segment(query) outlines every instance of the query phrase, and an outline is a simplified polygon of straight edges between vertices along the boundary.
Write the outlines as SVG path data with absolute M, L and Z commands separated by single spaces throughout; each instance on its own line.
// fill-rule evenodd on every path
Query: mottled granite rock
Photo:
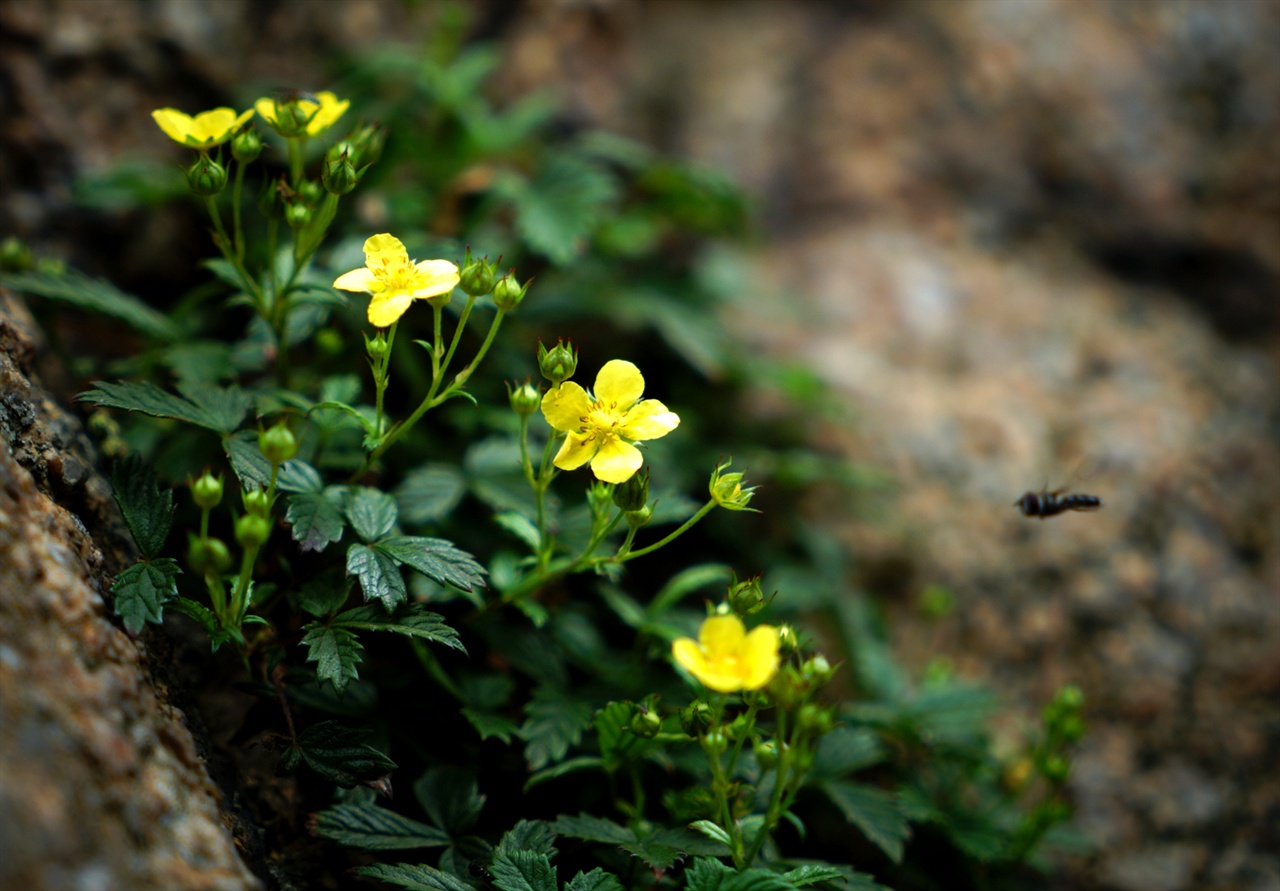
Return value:
M 93 470 L 90 448 L 74 418 L 58 409 L 29 374 L 35 346 L 4 294 L 0 299 L 0 424 L 0 740 L 0 886 L 31 889 L 253 889 L 261 886 L 238 855 L 231 832 L 219 811 L 219 793 L 210 780 L 185 717 L 156 686 L 143 643 L 128 636 L 113 618 L 104 596 L 112 561 L 88 533 L 87 525 L 110 529 L 103 521 L 112 508 L 107 482 Z M 64 499 L 83 513 L 79 517 L 60 502 Z

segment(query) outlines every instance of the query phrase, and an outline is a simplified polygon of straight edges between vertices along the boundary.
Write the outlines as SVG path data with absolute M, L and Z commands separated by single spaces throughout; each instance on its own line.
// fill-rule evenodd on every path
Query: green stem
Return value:
M 236 173 L 232 197 L 234 246 L 237 260 L 240 264 L 243 264 L 245 245 L 242 224 L 242 212 L 241 207 L 244 177 L 246 167 L 245 163 L 237 161 Z
M 766 814 L 745 861 L 748 865 L 754 861 L 772 828 L 780 818 L 782 812 L 780 808 L 790 766 L 798 737 L 788 741 L 786 737 L 787 712 L 780 708 L 777 713 L 776 740 L 783 741 L 775 769 L 775 782 Z
M 303 165 L 301 148 L 302 138 L 286 138 L 290 170 L 290 185 L 295 191 L 299 188 L 302 178 Z
M 666 545 L 690 529 L 711 511 L 716 505 L 715 500 L 711 500 L 676 530 L 657 542 L 644 548 L 610 558 L 620 563 L 628 561 L 651 553 Z

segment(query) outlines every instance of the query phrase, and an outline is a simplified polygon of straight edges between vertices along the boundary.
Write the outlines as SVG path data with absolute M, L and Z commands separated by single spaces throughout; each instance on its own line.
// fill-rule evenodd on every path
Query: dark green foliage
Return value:
M 122 409 L 156 417 L 175 419 L 227 435 L 237 429 L 253 402 L 253 397 L 235 387 L 221 388 L 206 384 L 192 384 L 182 388 L 177 396 L 147 382 L 136 383 L 95 381 L 94 389 L 78 395 L 80 400 L 105 407 Z
M 904 842 L 909 836 L 908 820 L 897 804 L 893 795 L 873 787 L 846 782 L 834 781 L 822 785 L 823 790 L 839 808 L 849 822 L 861 831 L 895 863 L 901 862 Z
M 282 770 L 292 771 L 302 762 L 329 781 L 343 788 L 351 788 L 361 783 L 379 778 L 395 769 L 397 764 L 383 753 L 364 742 L 370 735 L 370 730 L 347 727 L 336 721 L 324 721 L 312 725 L 298 735 L 295 745 L 285 751 L 280 763 Z
M 371 803 L 356 804 L 346 803 L 325 810 L 314 816 L 308 825 L 312 833 L 350 846 L 368 850 L 403 850 L 444 846 L 450 843 L 449 835 L 436 828 L 402 816 Z
M 112 588 L 115 614 L 121 616 L 127 630 L 135 634 L 148 622 L 157 623 L 161 621 L 164 605 L 177 596 L 176 578 L 181 572 L 175 561 L 168 558 L 160 558 L 150 561 L 137 563 L 129 567 L 117 576 Z
M 508 852 L 498 852 L 489 865 L 489 873 L 494 885 L 502 891 L 558 891 L 555 868 L 550 862 L 546 854 L 527 850 L 516 850 Z
M 448 873 L 425 865 L 401 863 L 399 864 L 374 864 L 357 867 L 355 871 L 358 875 L 376 879 L 413 891 L 474 891 L 473 887 Z
M 0 273 L 0 285 L 13 290 L 57 301 L 120 320 L 142 333 L 159 341 L 173 341 L 181 337 L 181 330 L 169 318 L 132 296 L 101 279 L 93 279 L 73 269 L 64 269 L 56 273 L 44 271 L 20 273 Z
M 115 464 L 112 476 L 113 496 L 143 557 L 149 559 L 158 555 L 165 545 L 172 524 L 174 508 L 172 492 L 160 489 L 154 474 L 134 455 Z
M 537 770 L 563 758 L 570 748 L 581 740 L 583 730 L 591 723 L 591 710 L 588 704 L 556 688 L 544 686 L 536 690 L 526 709 L 526 719 L 518 733 L 525 742 L 525 758 L 531 770 Z

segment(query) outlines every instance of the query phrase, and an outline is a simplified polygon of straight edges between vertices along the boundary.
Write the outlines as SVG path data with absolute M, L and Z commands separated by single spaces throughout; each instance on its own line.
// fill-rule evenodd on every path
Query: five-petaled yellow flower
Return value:
M 331 91 L 321 91 L 311 96 L 286 101 L 262 97 L 255 102 L 255 110 L 271 125 L 290 136 L 295 127 L 309 136 L 316 136 L 332 125 L 349 108 L 350 100 L 340 100 Z M 281 108 L 291 104 L 297 114 L 281 114 Z
M 699 639 L 679 638 L 672 643 L 672 654 L 677 663 L 710 689 L 724 693 L 760 689 L 772 679 L 779 665 L 779 633 L 773 626 L 761 625 L 747 633 L 741 620 L 734 614 L 713 615 L 704 621 L 699 631 Z
M 564 470 L 573 470 L 589 462 L 594 475 L 604 482 L 617 484 L 627 481 L 643 464 L 643 456 L 633 443 L 660 438 L 676 428 L 681 420 L 660 401 L 640 398 L 644 389 L 644 380 L 638 368 L 630 362 L 616 359 L 606 363 L 596 377 L 593 396 L 576 383 L 567 381 L 543 395 L 541 407 L 547 422 L 555 429 L 568 434 L 554 461 L 555 466 Z
M 424 299 L 449 293 L 459 282 L 459 271 L 454 263 L 444 260 L 411 261 L 403 244 L 399 239 L 385 233 L 372 236 L 363 243 L 367 266 L 342 274 L 332 286 L 347 291 L 371 293 L 372 299 L 368 309 L 368 319 L 375 327 L 384 328 L 396 323 L 415 299 Z
M 238 115 L 232 108 L 221 107 L 192 116 L 172 108 L 157 109 L 152 112 L 152 117 L 165 134 L 178 143 L 192 148 L 204 150 L 228 141 L 236 132 L 254 113 L 253 108 Z

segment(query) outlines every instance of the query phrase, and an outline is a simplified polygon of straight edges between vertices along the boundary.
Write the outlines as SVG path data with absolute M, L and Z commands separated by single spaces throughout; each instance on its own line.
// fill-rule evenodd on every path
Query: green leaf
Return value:
M 607 844 L 619 845 L 635 841 L 636 837 L 632 830 L 609 820 L 583 813 L 576 816 L 560 815 L 551 825 L 552 831 L 559 835 Z
M 44 272 L 12 273 L 0 273 L 0 285 L 24 293 L 59 301 L 120 320 L 147 336 L 164 341 L 175 341 L 183 334 L 173 322 L 138 298 L 120 290 L 105 280 L 91 278 L 71 268 L 55 274 Z
M 339 542 L 346 526 L 342 506 L 345 500 L 345 489 L 341 487 L 331 487 L 322 493 L 304 492 L 289 496 L 286 518 L 291 525 L 292 535 L 302 551 L 323 551 L 329 544 Z
M 874 787 L 843 781 L 832 781 L 822 784 L 821 788 L 841 811 L 847 820 L 861 831 L 895 863 L 901 863 L 904 843 L 910 833 L 908 821 L 892 794 Z
M 779 875 L 762 869 L 749 869 L 730 876 L 720 884 L 719 891 L 794 891 L 794 886 Z
M 684 877 L 687 884 L 688 891 L 719 891 L 728 878 L 735 874 L 732 868 L 719 861 L 705 858 L 695 859 L 691 866 L 684 871 Z
M 219 381 L 232 377 L 234 373 L 231 361 L 231 351 L 228 345 L 219 341 L 182 341 L 167 348 L 163 354 L 163 360 L 173 371 L 180 385 L 184 387 L 195 385 L 216 385 Z
M 400 815 L 371 803 L 344 803 L 320 812 L 312 817 L 307 826 L 313 835 L 334 840 L 341 844 L 366 850 L 402 850 L 446 846 L 451 843 L 449 835 L 433 827 Z
M 356 534 L 366 543 L 376 542 L 391 531 L 397 522 L 398 514 L 395 500 L 391 495 L 370 487 L 355 487 L 350 490 L 345 508 L 347 516 Z
M 243 430 L 224 440 L 224 448 L 232 467 L 244 486 L 265 488 L 270 484 L 271 464 L 261 452 L 257 442 L 258 434 L 253 430 Z M 319 492 L 322 486 L 322 480 L 318 471 L 298 458 L 280 464 L 277 474 L 277 487 L 281 492 L 292 493 Z
M 442 585 L 450 585 L 465 591 L 486 587 L 485 578 L 486 570 L 468 553 L 461 550 L 445 539 L 416 536 L 400 536 L 383 539 L 374 545 L 379 552 L 422 573 Z
M 316 617 L 322 617 L 340 608 L 350 595 L 351 583 L 339 567 L 332 567 L 319 574 L 298 591 L 296 597 L 298 607 Z
M 185 615 L 201 624 L 207 634 L 214 635 L 219 629 L 219 621 L 217 617 L 211 610 L 196 602 L 184 597 L 178 596 L 167 601 L 166 605 L 175 612 Z
M 181 396 L 169 393 L 147 382 L 135 383 L 94 381 L 95 389 L 79 394 L 79 400 L 102 406 L 127 410 L 158 417 L 172 418 L 221 433 L 231 433 L 236 429 L 253 402 L 253 397 L 234 387 L 223 389 L 207 385 L 193 385 L 185 388 Z
M 535 554 L 539 551 L 541 544 L 541 536 L 537 528 L 531 520 L 522 514 L 514 511 L 510 511 L 497 514 L 493 517 L 494 521 L 518 538 Z
M 781 877 L 792 885 L 798 887 L 825 882 L 838 882 L 843 883 L 846 872 L 830 866 L 806 864 L 783 873 Z
M 387 755 L 363 742 L 370 734 L 370 730 L 345 727 L 336 721 L 324 721 L 310 726 L 298 736 L 296 745 L 289 751 L 296 752 L 288 758 L 295 764 L 299 757 L 312 769 L 331 782 L 344 788 L 352 788 L 362 782 L 384 776 L 397 766 Z
M 543 686 L 536 689 L 531 700 L 526 707 L 526 719 L 520 730 L 520 737 L 526 741 L 525 757 L 530 770 L 538 770 L 565 757 L 570 746 L 580 742 L 583 730 L 590 724 L 591 710 L 588 704 L 555 688 Z
M 555 853 L 554 845 L 555 835 L 551 826 L 544 821 L 522 819 L 510 830 L 504 834 L 495 850 L 495 854 L 508 854 L 518 851 L 528 851 L 545 855 L 549 858 L 554 857 Z
M 147 558 L 155 557 L 163 548 L 171 527 L 174 508 L 171 490 L 160 490 L 155 475 L 135 456 L 130 456 L 114 465 L 112 476 L 113 496 L 140 551 Z
M 497 854 L 491 862 L 488 869 L 493 884 L 502 891 L 557 891 L 556 870 L 551 864 L 546 854 L 522 850 Z
M 523 788 L 525 792 L 534 787 L 546 781 L 558 778 L 562 776 L 586 770 L 604 770 L 604 760 L 597 756 L 580 756 L 562 761 L 552 766 L 533 773 L 525 783 Z
M 690 824 L 690 828 L 702 833 L 711 839 L 725 845 L 728 849 L 732 850 L 732 840 L 727 831 L 712 820 L 697 820 Z
M 888 756 L 877 735 L 864 728 L 853 728 L 842 724 L 819 740 L 814 765 L 805 779 L 812 784 L 825 779 L 835 779 L 879 763 Z
M 308 650 L 307 662 L 315 662 L 317 677 L 320 682 L 329 681 L 340 697 L 349 681 L 358 678 L 358 666 L 362 659 L 361 654 L 363 647 L 354 633 L 344 628 L 313 623 L 303 627 L 306 632 L 301 642 Z
M 475 891 L 472 887 L 449 873 L 423 865 L 401 863 L 399 864 L 374 864 L 358 867 L 353 871 L 358 875 L 372 878 L 413 891 Z
M 475 824 L 485 803 L 485 796 L 480 794 L 475 774 L 470 771 L 456 768 L 436 767 L 427 771 L 413 786 L 414 795 L 433 823 L 450 836 L 460 835 Z
M 733 575 L 731 568 L 723 564 L 709 563 L 692 566 L 680 572 L 669 580 L 657 594 L 646 609 L 647 616 L 651 618 L 659 617 L 687 595 L 705 587 L 712 586 L 723 588 Z
M 482 740 L 497 738 L 505 744 L 509 744 L 511 740 L 519 731 L 519 726 L 514 722 L 503 716 L 470 708 L 462 708 L 461 713 L 477 732 Z
M 429 610 L 427 604 L 414 603 L 402 606 L 389 616 L 382 608 L 369 605 L 354 608 L 338 615 L 332 621 L 332 626 L 341 628 L 390 632 L 427 640 L 444 645 L 462 652 L 467 652 L 459 640 L 457 631 L 445 623 L 443 617 Z
M 151 561 L 137 563 L 129 567 L 118 575 L 112 587 L 115 614 L 121 617 L 127 630 L 134 635 L 148 622 L 157 623 L 161 621 L 164 604 L 177 596 L 176 576 L 182 573 L 176 562 L 169 558 L 158 558 Z
M 580 872 L 565 885 L 565 891 L 624 891 L 624 887 L 616 876 L 605 872 L 601 868 L 597 868 L 588 873 Z
M 387 612 L 393 612 L 398 605 L 406 600 L 407 592 L 403 578 L 396 562 L 388 555 L 362 544 L 353 544 L 347 549 L 346 572 L 358 578 L 366 602 L 377 600 L 381 601 Z
M 411 472 L 397 489 L 395 494 L 401 517 L 405 523 L 424 524 L 443 520 L 455 509 L 465 491 L 466 481 L 460 470 L 452 464 L 434 463 L 425 465 Z
M 611 702 L 596 712 L 593 720 L 604 765 L 609 772 L 614 772 L 626 764 L 634 761 L 662 744 L 653 739 L 644 739 L 628 729 L 635 706 L 626 702 Z
M 582 157 L 556 156 L 532 182 L 511 174 L 500 177 L 495 183 L 494 191 L 515 206 L 517 231 L 526 244 L 559 266 L 571 262 L 585 247 L 587 238 L 617 196 L 617 186 L 614 177 Z

